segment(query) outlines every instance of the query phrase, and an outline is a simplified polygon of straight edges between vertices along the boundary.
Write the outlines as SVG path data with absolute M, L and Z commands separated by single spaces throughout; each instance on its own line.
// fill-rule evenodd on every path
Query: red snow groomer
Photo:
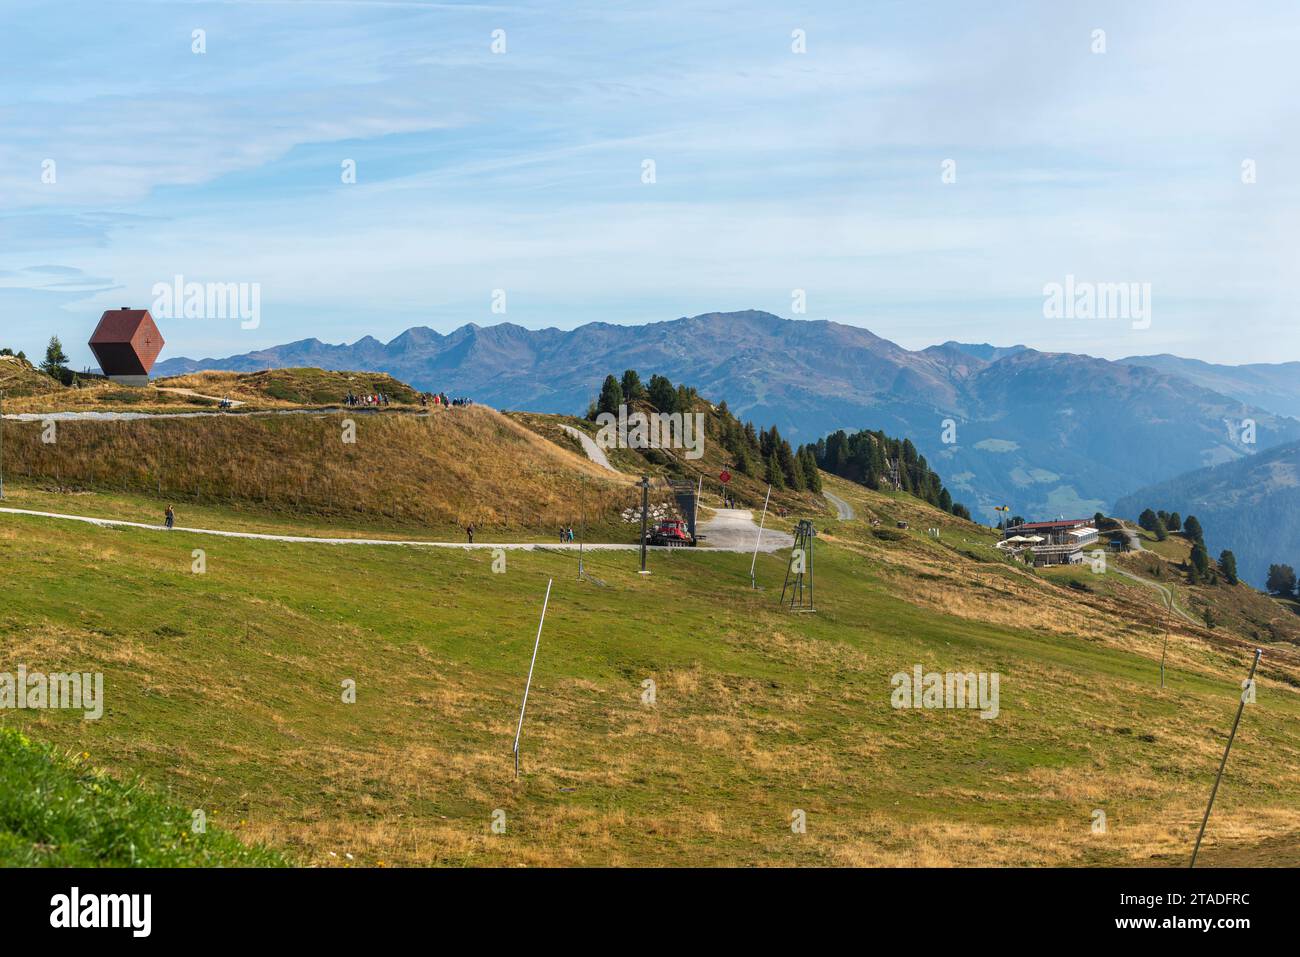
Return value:
M 691 535 L 685 522 L 678 520 L 668 520 L 657 523 L 647 531 L 646 538 L 647 544 L 656 546 L 679 547 L 694 547 L 697 543 Z

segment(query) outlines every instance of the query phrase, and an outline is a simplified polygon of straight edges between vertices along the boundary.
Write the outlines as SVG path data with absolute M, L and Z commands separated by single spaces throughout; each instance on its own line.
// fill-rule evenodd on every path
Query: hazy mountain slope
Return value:
M 1282 562 L 1300 567 L 1300 442 L 1266 449 L 1254 456 L 1215 467 L 1198 470 L 1140 490 L 1116 502 L 1116 514 L 1136 518 L 1146 507 L 1196 515 L 1205 530 L 1207 546 L 1214 557 L 1225 547 L 1235 552 L 1242 579 L 1262 588 L 1269 564 Z
M 1251 451 L 1228 426 L 1252 415 L 1242 403 L 1152 370 L 1082 356 L 1045 354 L 1027 350 L 987 366 L 971 384 L 979 401 L 977 418 L 958 430 L 958 445 L 934 458 L 935 467 L 959 489 L 968 472 L 967 484 L 987 495 L 999 495 L 1019 513 L 1041 515 L 1086 515 L 1105 508 L 1126 490 L 1187 470 L 1231 460 Z M 1259 422 L 1272 441 L 1295 436 L 1297 423 L 1265 414 Z
M 958 351 L 986 362 L 991 362 L 1028 350 L 1026 346 L 1020 344 L 1008 347 L 998 347 L 987 343 L 977 344 L 962 343 L 950 340 L 938 346 L 929 347 L 931 349 L 948 349 Z
M 852 402 L 863 394 L 917 391 L 951 403 L 955 397 L 946 363 L 923 353 L 912 353 L 863 329 L 827 322 L 795 322 L 759 311 L 704 315 L 642 326 L 593 323 L 565 332 L 553 329 L 533 331 L 508 323 L 484 328 L 471 323 L 445 336 L 428 329 L 410 329 L 385 347 L 368 337 L 351 346 L 332 346 L 310 339 L 226 359 L 172 359 L 158 365 L 156 375 L 171 375 L 203 369 L 255 370 L 280 366 L 309 365 L 335 369 L 340 363 L 367 360 L 418 387 L 471 391 L 481 400 L 504 406 L 527 405 L 538 411 L 582 412 L 607 372 L 631 367 L 664 373 L 679 381 L 710 385 L 736 380 L 749 385 L 731 401 L 741 411 L 745 401 L 761 405 L 766 390 L 778 395 L 810 383 L 818 394 Z
M 1207 363 L 1203 361 L 1163 354 L 1159 355 L 1129 357 L 1118 361 L 1130 364 L 1146 366 L 1167 373 L 1176 375 L 1202 386 L 1281 415 L 1300 417 L 1300 362 L 1288 362 L 1276 364 L 1252 364 L 1233 366 Z
M 836 429 L 874 428 L 910 437 L 962 499 L 988 519 L 995 504 L 1010 504 L 1023 514 L 1090 513 L 1138 487 L 1254 451 L 1230 436 L 1229 425 L 1250 417 L 1258 422 L 1258 447 L 1300 439 L 1300 424 L 1152 369 L 1084 357 L 952 342 L 912 352 L 861 328 L 825 321 L 792 321 L 759 311 L 709 314 L 640 326 L 593 323 L 568 331 L 468 325 L 445 336 L 425 328 L 409 330 L 385 346 L 370 337 L 348 347 L 307 340 L 230 359 L 174 360 L 160 364 L 159 375 L 202 369 L 245 369 L 304 365 L 385 371 L 417 387 L 442 389 L 500 407 L 582 414 L 606 374 L 633 368 L 694 385 L 714 400 L 726 399 L 735 413 L 760 425 L 775 424 L 793 442 L 808 442 Z M 959 425 L 956 444 L 943 444 L 944 422 L 950 418 Z

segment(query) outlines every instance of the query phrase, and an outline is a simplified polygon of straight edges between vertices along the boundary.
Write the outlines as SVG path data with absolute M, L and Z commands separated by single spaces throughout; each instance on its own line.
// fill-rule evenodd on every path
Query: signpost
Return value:
M 646 575 L 650 574 L 646 567 L 647 549 L 648 491 L 650 485 L 648 475 L 643 475 L 638 485 L 642 490 L 641 523 L 641 539 L 640 558 L 641 566 L 639 574 Z

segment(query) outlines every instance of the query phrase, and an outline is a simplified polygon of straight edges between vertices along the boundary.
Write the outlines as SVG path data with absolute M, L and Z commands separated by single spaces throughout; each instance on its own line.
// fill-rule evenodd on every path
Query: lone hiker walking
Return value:
M 165 527 L 170 530 L 174 528 L 175 515 L 174 508 L 170 505 L 168 505 L 165 512 Z
M 466 530 L 468 539 L 468 543 L 472 545 L 474 540 L 474 528 L 472 524 L 466 526 Z

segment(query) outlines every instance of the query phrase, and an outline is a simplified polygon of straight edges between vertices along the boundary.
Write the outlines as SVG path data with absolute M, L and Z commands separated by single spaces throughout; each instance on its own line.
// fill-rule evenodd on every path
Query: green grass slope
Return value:
M 261 847 L 247 846 L 226 832 L 205 825 L 201 833 L 194 833 L 192 813 L 168 803 L 139 781 L 122 781 L 86 764 L 84 755 L 64 755 L 47 746 L 36 745 L 12 729 L 0 728 L 0 867 L 41 866 L 70 867 L 280 866 L 285 862 L 279 854 Z
M 52 711 L 0 712 L 0 723 L 149 781 L 187 807 L 210 808 L 218 821 L 247 821 L 240 834 L 312 864 L 517 865 L 974 865 L 1185 864 L 1233 715 L 1252 646 L 1242 635 L 1174 623 L 1165 689 L 1156 679 L 1166 630 L 1152 591 L 1110 574 L 1085 591 L 1000 560 L 991 532 L 915 502 L 827 479 L 859 512 L 855 521 L 818 521 L 816 614 L 792 614 L 778 605 L 785 556 L 758 556 L 758 591 L 749 587 L 750 556 L 693 551 L 652 555 L 650 577 L 638 576 L 634 553 L 588 553 L 589 580 L 578 580 L 575 555 L 512 552 L 496 570 L 492 554 L 284 544 L 79 526 L 31 517 L 0 516 L 0 666 L 104 672 L 106 712 L 99 722 Z M 1247 709 L 1202 854 L 1205 862 L 1300 863 L 1300 663 L 1291 644 L 1268 646 L 1256 703 Z M 890 676 L 918 664 L 927 670 L 998 672 L 1001 714 L 990 721 L 969 710 L 894 710 Z M 510 747 L 543 593 L 555 579 L 523 739 L 523 776 L 515 782 Z M 791 831 L 793 812 L 806 812 L 807 833 Z M 194 548 L 205 549 L 206 573 L 193 572 Z M 1096 810 L 1108 817 L 1104 835 L 1092 830 Z

